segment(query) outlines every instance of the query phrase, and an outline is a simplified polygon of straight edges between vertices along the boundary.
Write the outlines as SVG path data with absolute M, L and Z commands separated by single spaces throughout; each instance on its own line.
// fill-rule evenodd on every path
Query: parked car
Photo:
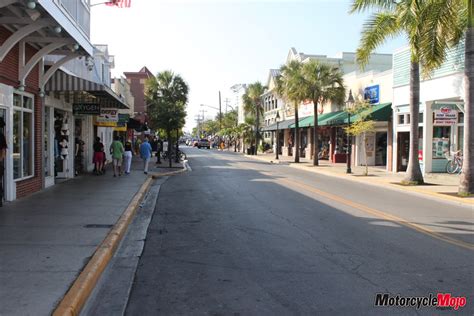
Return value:
M 198 143 L 198 148 L 205 148 L 210 149 L 210 144 L 209 140 L 205 139 L 200 139 Z

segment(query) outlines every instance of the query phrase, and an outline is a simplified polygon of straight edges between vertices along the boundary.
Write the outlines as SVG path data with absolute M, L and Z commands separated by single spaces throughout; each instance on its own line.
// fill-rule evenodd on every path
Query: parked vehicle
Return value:
M 200 139 L 197 146 L 200 150 L 200 148 L 205 148 L 210 149 L 210 144 L 209 140 L 202 138 L 204 139 Z

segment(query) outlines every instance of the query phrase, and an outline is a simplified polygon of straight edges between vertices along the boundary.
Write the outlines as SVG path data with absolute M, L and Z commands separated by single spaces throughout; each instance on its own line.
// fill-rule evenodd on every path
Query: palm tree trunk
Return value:
M 299 163 L 300 161 L 300 147 L 299 122 L 298 107 L 298 103 L 295 103 L 295 147 L 295 157 L 294 161 L 295 163 Z
M 420 86 L 419 61 L 413 61 L 413 56 L 410 67 L 410 138 L 408 163 L 405 180 L 410 183 L 422 184 L 424 182 L 418 158 L 419 142 L 418 135 L 420 90 Z
M 317 101 L 313 99 L 314 108 L 313 137 L 313 151 L 312 149 L 313 155 L 313 166 L 318 166 L 319 164 L 318 158 L 319 150 L 318 128 L 318 118 L 317 105 Z
M 259 111 L 259 106 L 257 103 L 256 114 L 256 122 L 255 139 L 255 148 L 254 155 L 257 155 L 259 139 Z
M 468 0 L 468 11 L 469 17 L 465 43 L 465 71 L 464 75 L 465 89 L 465 94 L 464 107 L 465 111 L 464 116 L 464 137 L 463 154 L 464 158 L 462 171 L 460 179 L 459 193 L 464 194 L 474 194 L 474 137 L 472 130 L 474 127 L 474 25 L 473 16 L 474 4 L 472 0 Z
M 178 153 L 179 149 L 179 129 L 177 129 L 176 132 L 176 149 L 175 154 L 176 152 L 175 158 L 175 162 L 178 163 L 180 162 L 179 159 Z

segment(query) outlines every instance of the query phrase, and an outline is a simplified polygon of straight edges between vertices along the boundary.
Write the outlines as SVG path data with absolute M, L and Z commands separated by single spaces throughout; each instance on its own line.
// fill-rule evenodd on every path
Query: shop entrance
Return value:
M 398 132 L 397 139 L 398 139 L 397 146 L 398 147 L 397 154 L 397 172 L 403 172 L 407 170 L 409 153 L 409 149 L 410 133 L 408 132 Z
M 70 143 L 70 128 L 71 122 L 69 122 L 69 118 L 68 114 L 64 111 L 54 109 L 54 114 L 54 172 L 56 178 L 68 178 L 71 166 L 70 161 L 71 144 Z
M 386 166 L 387 162 L 387 132 L 377 132 L 376 135 L 376 142 L 375 165 L 378 166 Z

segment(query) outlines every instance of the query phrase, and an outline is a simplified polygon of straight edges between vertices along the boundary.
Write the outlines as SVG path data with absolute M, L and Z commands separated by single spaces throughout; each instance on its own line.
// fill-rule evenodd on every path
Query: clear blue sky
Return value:
M 145 65 L 155 73 L 169 68 L 183 76 L 190 86 L 190 95 L 186 128 L 190 130 L 194 124 L 194 117 L 198 112 L 200 104 L 218 105 L 218 91 L 221 90 L 224 98 L 229 95 L 229 87 L 236 83 L 249 83 L 259 80 L 265 83 L 270 68 L 277 68 L 284 63 L 290 48 L 295 47 L 300 53 L 332 55 L 342 51 L 356 51 L 363 23 L 368 14 L 348 15 L 350 0 L 310 0 L 306 1 L 260 0 L 249 1 L 241 0 L 132 0 L 132 8 L 123 9 L 100 6 L 92 7 L 92 42 L 99 44 L 109 44 L 110 53 L 116 56 L 116 67 L 113 74 L 118 75 L 125 71 L 136 71 Z M 396 49 L 405 45 L 403 37 L 389 41 L 377 51 L 390 54 Z M 208 108 L 208 115 L 216 114 L 214 110 Z

